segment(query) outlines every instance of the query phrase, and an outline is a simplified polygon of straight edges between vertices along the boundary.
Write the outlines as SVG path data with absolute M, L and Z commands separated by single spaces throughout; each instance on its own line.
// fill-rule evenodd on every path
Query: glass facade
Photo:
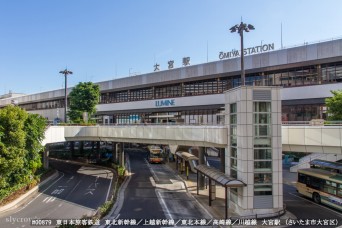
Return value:
M 234 75 L 230 76 L 220 75 L 215 78 L 203 80 L 196 80 L 159 86 L 150 86 L 134 89 L 128 89 L 115 91 L 101 92 L 99 104 L 128 102 L 157 99 L 204 95 L 221 93 L 235 87 L 240 86 L 240 75 Z M 342 62 L 336 62 L 327 64 L 305 66 L 283 70 L 267 71 L 246 74 L 246 85 L 252 85 L 280 86 L 287 87 L 302 86 L 331 83 L 342 82 Z M 320 104 L 290 105 L 284 105 L 282 111 L 283 115 L 282 117 L 283 121 L 308 121 L 312 119 L 325 118 L 324 102 Z M 26 110 L 36 110 L 60 108 L 64 108 L 64 98 L 49 101 L 37 102 L 18 105 Z
M 263 195 L 272 195 L 272 154 L 271 143 L 272 139 L 271 130 L 271 102 L 253 102 L 253 118 L 254 152 L 254 196 Z
M 323 104 L 312 104 L 308 105 L 304 104 L 305 105 L 283 105 L 282 108 L 282 121 L 309 121 L 313 119 L 326 119 L 326 112 L 327 110 L 325 105 Z
M 230 105 L 230 114 L 229 119 L 230 117 L 230 176 L 234 178 L 237 178 L 237 104 L 235 103 L 231 104 Z

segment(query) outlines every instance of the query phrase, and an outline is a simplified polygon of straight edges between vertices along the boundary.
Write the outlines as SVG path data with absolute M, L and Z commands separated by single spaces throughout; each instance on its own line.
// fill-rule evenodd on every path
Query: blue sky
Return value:
M 10 91 L 28 94 L 63 88 L 65 79 L 58 72 L 66 67 L 75 73 L 69 77 L 68 83 L 71 87 L 81 81 L 89 81 L 98 82 L 127 76 L 131 74 L 141 74 L 153 72 L 155 62 L 159 63 L 161 71 L 167 69 L 169 60 L 174 60 L 174 67 L 181 67 L 183 57 L 191 57 L 191 65 L 207 62 L 207 44 L 208 44 L 208 62 L 219 60 L 218 55 L 219 51 L 228 51 L 239 48 L 239 35 L 229 33 L 229 28 L 240 22 L 241 16 L 245 23 L 253 24 L 256 29 L 245 35 L 245 48 L 265 43 L 274 43 L 277 50 L 281 45 L 281 22 L 283 30 L 283 46 L 288 46 L 342 37 L 342 13 L 342 0 L 285 0 L 281 1 L 273 0 L 161 0 L 29 0 L 0 0 L 0 95 Z

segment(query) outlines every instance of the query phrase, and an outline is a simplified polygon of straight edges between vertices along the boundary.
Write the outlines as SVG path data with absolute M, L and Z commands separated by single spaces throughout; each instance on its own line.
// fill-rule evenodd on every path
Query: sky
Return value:
M 219 51 L 227 52 L 240 47 L 240 39 L 238 33 L 230 33 L 229 28 L 241 22 L 254 25 L 256 29 L 244 35 L 245 47 L 253 47 L 262 44 L 274 43 L 275 49 L 280 49 L 282 39 L 283 48 L 342 37 L 342 1 L 338 0 L 219 0 L 71 0 L 0 0 L 0 95 L 10 92 L 30 94 L 64 88 L 64 77 L 58 72 L 67 68 L 74 73 L 68 77 L 68 86 L 73 86 L 80 82 L 92 81 L 97 82 L 153 72 L 155 63 L 160 64 L 160 70 L 167 70 L 169 60 L 174 60 L 174 68 L 182 67 L 182 57 L 190 57 L 191 65 L 201 64 L 206 62 L 219 61 Z

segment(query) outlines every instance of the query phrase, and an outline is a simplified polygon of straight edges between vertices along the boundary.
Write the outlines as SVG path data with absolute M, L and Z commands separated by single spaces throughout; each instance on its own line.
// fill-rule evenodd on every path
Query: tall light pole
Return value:
M 245 78 L 244 61 L 244 53 L 243 36 L 243 31 L 248 32 L 255 29 L 253 25 L 249 24 L 248 25 L 242 22 L 241 22 L 239 26 L 238 24 L 230 28 L 231 33 L 236 32 L 240 34 L 241 42 L 241 85 L 244 86 L 245 86 Z
M 59 73 L 64 74 L 65 80 L 65 103 L 64 112 L 65 110 L 64 117 L 64 121 L 67 122 L 67 75 L 69 74 L 73 74 L 73 72 L 72 71 L 68 71 L 66 68 L 64 71 L 60 71 Z

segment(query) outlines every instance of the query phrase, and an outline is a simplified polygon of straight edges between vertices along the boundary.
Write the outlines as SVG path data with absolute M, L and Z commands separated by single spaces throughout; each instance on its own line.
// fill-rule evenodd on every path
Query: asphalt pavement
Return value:
M 149 164 L 146 159 L 146 153 L 139 151 L 127 150 L 126 155 L 128 159 L 128 168 L 129 172 L 128 182 L 123 184 L 122 195 L 117 201 L 111 214 L 106 217 L 106 227 L 110 227 L 115 222 L 119 220 L 135 220 L 139 225 L 134 227 L 144 226 L 163 227 L 172 226 L 179 222 L 191 219 L 210 219 L 211 215 L 206 211 L 188 191 L 184 183 L 174 171 L 164 164 Z M 158 225 L 158 221 L 162 222 L 171 221 L 175 221 L 175 224 L 171 225 L 166 223 Z
M 112 179 L 112 173 L 107 170 L 61 162 L 51 161 L 50 165 L 57 169 L 59 172 L 59 176 L 55 179 L 47 183 L 35 194 L 23 202 L 20 206 L 13 210 L 0 214 L 0 228 L 25 227 L 30 227 L 30 221 L 33 219 L 51 219 L 54 221 L 57 219 L 80 219 L 85 216 L 91 216 L 96 213 L 97 209 L 105 202 L 109 194 L 109 190 Z

